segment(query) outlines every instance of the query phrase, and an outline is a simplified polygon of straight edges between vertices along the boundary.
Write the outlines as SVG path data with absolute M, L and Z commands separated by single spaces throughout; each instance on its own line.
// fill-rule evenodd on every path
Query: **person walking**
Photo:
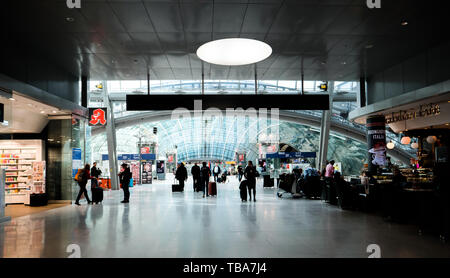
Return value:
M 179 182 L 182 189 L 182 193 L 184 190 L 184 183 L 187 178 L 188 178 L 187 171 L 183 163 L 181 162 L 180 162 L 177 168 L 175 175 L 175 177 Z
M 249 199 L 251 202 L 252 198 L 251 192 L 253 189 L 253 199 L 256 203 L 256 183 L 257 171 L 255 167 L 253 165 L 252 161 L 248 161 L 248 164 L 244 171 L 244 175 L 247 181 L 248 190 L 249 194 Z
M 191 167 L 191 172 L 193 179 L 193 188 L 194 192 L 199 191 L 200 179 L 200 167 L 199 167 L 196 162 L 192 168 Z
M 208 196 L 208 185 L 211 174 L 210 168 L 208 167 L 207 166 L 206 162 L 204 162 L 202 163 L 201 174 L 201 186 L 203 193 L 203 198 L 205 197 L 205 193 L 207 198 Z
M 240 163 L 237 169 L 238 173 L 238 179 L 240 183 L 241 181 L 244 173 L 243 172 L 243 168 L 241 164 Z
M 213 169 L 214 181 L 217 182 L 217 179 L 219 175 L 221 172 L 221 171 L 220 167 L 216 164 L 214 168 Z
M 124 194 L 124 200 L 120 203 L 129 203 L 129 199 L 130 195 L 129 187 L 130 181 L 132 177 L 132 173 L 131 173 L 130 169 L 126 163 L 123 163 L 121 166 L 121 172 L 118 174 L 120 182 L 120 185 L 121 183 Z
M 90 171 L 91 177 L 91 187 L 94 188 L 98 186 L 98 179 L 100 174 L 101 176 L 101 170 L 97 168 L 97 162 L 95 162 L 94 161 L 93 166 Z
M 92 204 L 91 200 L 89 198 L 86 188 L 87 183 L 90 178 L 90 165 L 88 164 L 87 163 L 81 173 L 77 174 L 79 175 L 79 179 L 77 181 L 80 187 L 80 188 L 75 204 L 79 206 L 80 206 L 80 203 L 79 202 L 82 195 L 83 193 L 85 197 L 88 203 L 88 204 Z

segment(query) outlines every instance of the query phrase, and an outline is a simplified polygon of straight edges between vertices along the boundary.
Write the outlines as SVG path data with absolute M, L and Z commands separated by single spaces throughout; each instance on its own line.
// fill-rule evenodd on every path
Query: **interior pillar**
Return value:
M 330 132 L 330 125 L 332 110 L 333 101 L 334 85 L 334 81 L 328 83 L 329 105 L 329 110 L 323 110 L 322 114 L 320 130 L 319 153 L 319 158 L 317 161 L 317 169 L 321 171 L 325 165 L 327 158 L 328 145 Z
M 112 101 L 109 97 L 107 82 L 103 80 L 104 102 L 106 104 L 107 112 L 107 121 L 106 130 L 108 150 L 109 169 L 111 181 L 111 190 L 119 190 L 118 171 L 117 155 L 116 151 L 117 147 L 116 135 L 115 124 Z

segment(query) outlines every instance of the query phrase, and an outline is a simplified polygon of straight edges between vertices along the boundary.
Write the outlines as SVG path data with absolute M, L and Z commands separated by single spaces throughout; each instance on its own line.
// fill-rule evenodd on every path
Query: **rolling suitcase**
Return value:
M 240 191 L 240 196 L 242 201 L 247 201 L 247 186 L 246 182 L 248 181 L 245 180 L 241 182 L 239 187 Z
M 209 182 L 208 187 L 208 194 L 211 195 L 216 196 L 217 194 L 217 189 L 216 182 Z
M 92 195 L 92 202 L 97 204 L 102 202 L 103 200 L 103 189 L 100 187 L 93 187 L 92 189 L 91 187 Z

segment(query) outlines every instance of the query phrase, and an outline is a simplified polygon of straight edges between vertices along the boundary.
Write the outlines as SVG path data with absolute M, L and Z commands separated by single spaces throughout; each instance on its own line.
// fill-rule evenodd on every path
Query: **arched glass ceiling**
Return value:
M 135 126 L 117 129 L 117 143 L 118 153 L 138 153 L 139 136 L 143 142 L 149 139 L 154 127 L 158 128 L 157 138 L 159 155 L 164 157 L 166 153 L 171 153 L 176 149 L 179 161 L 197 160 L 217 160 L 230 161 L 235 159 L 236 152 L 246 153 L 248 159 L 254 161 L 258 158 L 259 144 L 249 137 L 249 127 L 256 124 L 258 134 L 265 133 L 270 133 L 278 128 L 281 135 L 280 142 L 289 144 L 300 151 L 310 151 L 317 152 L 319 148 L 319 133 L 317 129 L 291 122 L 281 121 L 276 126 L 269 123 L 263 131 L 259 128 L 265 126 L 259 121 L 251 121 L 247 119 L 242 128 L 235 125 L 233 129 L 229 127 L 238 120 L 224 117 L 214 119 L 202 127 L 201 121 L 198 117 L 186 121 L 172 120 L 166 120 L 153 123 L 144 123 Z M 363 143 L 331 133 L 329 145 L 328 159 L 333 159 L 338 162 L 342 162 L 343 171 L 345 175 L 359 174 L 367 155 L 367 146 Z M 107 147 L 105 133 L 101 133 L 92 137 L 92 151 L 94 160 L 101 160 L 101 154 L 107 154 Z

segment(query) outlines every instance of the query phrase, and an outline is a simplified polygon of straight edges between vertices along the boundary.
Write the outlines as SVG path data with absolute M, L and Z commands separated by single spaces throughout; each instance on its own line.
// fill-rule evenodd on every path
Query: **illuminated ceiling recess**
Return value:
M 252 39 L 238 38 L 229 38 L 225 39 L 215 40 L 204 44 L 197 49 L 197 56 L 202 60 L 208 63 L 227 66 L 239 66 L 257 63 L 264 60 L 270 56 L 272 52 L 272 48 L 264 42 Z

